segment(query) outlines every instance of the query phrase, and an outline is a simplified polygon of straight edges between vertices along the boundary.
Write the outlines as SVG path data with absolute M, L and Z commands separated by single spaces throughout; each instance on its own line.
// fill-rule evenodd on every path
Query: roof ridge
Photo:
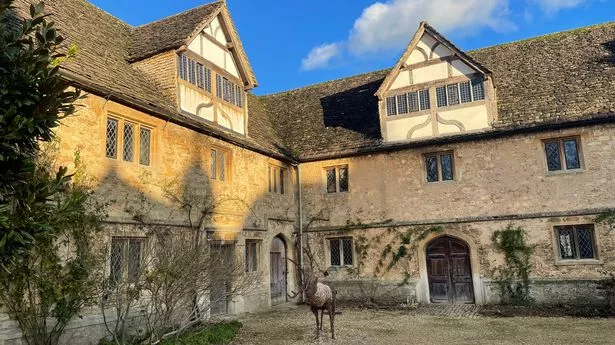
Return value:
M 179 12 L 159 19 L 155 20 L 151 22 L 147 23 L 137 26 L 131 27 L 134 29 L 138 29 L 154 24 L 156 24 L 162 21 L 173 18 L 174 17 L 182 15 L 188 12 L 196 10 L 209 6 L 216 4 L 218 4 L 222 5 L 224 2 L 224 0 L 217 0 L 212 2 L 208 3 Z
M 385 68 L 377 70 L 365 72 L 349 76 L 318 82 L 316 83 L 298 87 L 291 89 L 258 96 L 256 97 L 265 97 L 276 96 L 284 94 L 293 92 L 299 90 L 307 89 L 315 87 L 334 82 L 342 81 L 363 76 L 371 74 L 374 74 L 383 72 L 388 71 L 392 69 L 392 67 L 388 68 Z
M 467 53 L 473 53 L 478 52 L 482 50 L 490 49 L 498 47 L 502 47 L 510 45 L 515 44 L 537 40 L 543 38 L 560 35 L 567 34 L 572 34 L 576 32 L 581 32 L 590 29 L 601 27 L 611 26 L 615 26 L 615 21 L 609 21 L 605 22 L 579 27 L 558 31 L 547 33 L 541 35 L 530 37 L 525 38 L 513 41 L 506 42 L 469 50 L 468 49 Z

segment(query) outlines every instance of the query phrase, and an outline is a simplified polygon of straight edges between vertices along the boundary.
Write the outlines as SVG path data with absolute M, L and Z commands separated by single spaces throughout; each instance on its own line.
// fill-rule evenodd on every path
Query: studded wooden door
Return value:
M 272 242 L 270 253 L 270 279 L 271 301 L 272 305 L 286 302 L 287 291 L 286 290 L 286 250 L 284 242 L 279 237 L 275 237 Z
M 427 267 L 431 303 L 474 303 L 474 299 L 469 248 L 463 241 L 451 237 L 445 236 L 433 240 L 427 247 Z

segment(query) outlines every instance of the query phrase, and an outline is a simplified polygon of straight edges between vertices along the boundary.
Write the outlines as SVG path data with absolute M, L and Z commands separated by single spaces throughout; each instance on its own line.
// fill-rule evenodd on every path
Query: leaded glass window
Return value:
M 463 82 L 459 84 L 460 98 L 461 103 L 465 103 L 472 102 L 471 87 L 469 80 L 468 82 Z
M 245 272 L 256 272 L 258 269 L 258 241 L 254 240 L 246 240 L 245 255 Z
M 438 167 L 438 163 L 437 156 L 426 156 L 425 159 L 426 171 L 427 181 L 430 182 L 437 182 L 439 179 Z
M 280 194 L 285 194 L 285 175 L 286 170 L 284 169 L 279 169 L 279 177 L 280 189 L 279 187 Z
M 559 139 L 549 140 L 544 143 L 545 147 L 545 152 L 548 171 L 570 170 L 579 169 L 581 168 L 581 159 L 579 151 L 580 141 L 578 138 L 568 138 L 564 139 Z
M 110 262 L 110 277 L 113 282 L 117 283 L 127 279 L 131 282 L 138 281 L 141 274 L 143 247 L 145 242 L 144 238 L 132 237 L 113 237 L 111 241 Z
M 437 153 L 425 155 L 425 160 L 426 178 L 427 182 L 450 181 L 454 180 L 454 171 L 453 152 L 444 152 L 442 153 Z
M 398 114 L 403 114 L 408 113 L 408 100 L 406 94 L 402 94 L 397 96 L 398 112 Z
M 216 74 L 216 96 L 221 99 L 223 95 L 223 91 L 222 78 L 220 75 Z
M 140 138 L 139 143 L 140 141 L 139 162 L 140 164 L 148 166 L 150 165 L 151 151 L 151 130 L 147 128 L 141 127 L 140 130 Z
M 415 112 L 419 111 L 419 104 L 418 95 L 416 91 L 415 92 L 411 92 L 407 94 L 408 98 L 408 102 L 409 112 Z
M 420 90 L 419 93 L 420 109 L 422 110 L 426 110 L 430 109 L 430 105 L 429 90 L 427 89 L 423 89 L 425 90 Z
M 566 260 L 597 259 L 594 236 L 594 229 L 593 225 L 574 225 L 572 226 L 559 226 L 555 228 L 559 251 L 560 258 Z
M 353 256 L 352 238 L 336 238 L 329 240 L 330 248 L 330 252 L 331 266 L 349 266 L 353 265 Z
M 441 87 L 436 88 L 436 92 L 437 104 L 438 107 L 444 107 L 448 106 L 447 97 L 446 87 L 445 86 L 441 86 Z
M 130 123 L 125 122 L 123 130 L 123 160 L 129 162 L 133 162 L 134 152 L 134 143 L 135 129 L 135 125 Z
M 448 181 L 453 180 L 453 163 L 452 154 L 441 154 L 440 157 L 441 170 L 442 180 L 444 181 Z
M 204 70 L 204 87 L 206 91 L 211 92 L 212 90 L 211 71 L 210 69 L 205 67 Z
M 243 91 L 241 87 L 240 86 L 236 86 L 236 100 L 235 104 L 240 107 L 244 106 L 243 105 Z
M 217 178 L 217 151 L 212 149 L 210 153 L 210 178 L 215 179 Z
M 106 150 L 105 148 L 106 157 L 111 158 L 117 158 L 118 142 L 118 120 L 110 118 L 107 118 L 106 133 Z
M 391 116 L 396 115 L 397 115 L 397 112 L 396 97 L 394 96 L 390 97 L 387 97 L 386 102 L 387 111 L 387 115 Z
M 210 150 L 210 179 L 216 179 L 220 181 L 226 181 L 228 174 L 227 168 L 229 164 L 228 157 L 229 159 L 228 152 L 220 149 L 215 148 Z
M 182 55 L 179 56 L 179 77 L 183 80 L 187 80 L 187 70 L 188 60 L 187 56 L 186 56 L 182 54 Z
M 447 86 L 447 91 L 448 105 L 450 106 L 459 104 L 459 95 L 458 84 L 452 84 Z
M 349 188 L 348 166 L 339 166 L 337 167 L 328 168 L 325 170 L 326 176 L 326 192 L 331 193 L 348 192 Z
M 188 80 L 191 84 L 195 84 L 196 86 L 196 63 L 194 60 L 190 59 L 188 59 Z
M 331 169 L 327 169 L 326 172 L 326 185 L 327 183 L 326 189 L 327 193 L 333 193 L 337 192 L 337 187 L 336 185 L 337 181 L 336 174 L 336 170 L 337 169 L 333 168 Z
M 224 181 L 226 177 L 226 156 L 225 152 L 219 151 L 218 154 L 218 161 L 219 179 L 220 181 Z
M 473 79 L 471 82 L 472 86 L 472 90 L 473 100 L 475 101 L 480 100 L 484 100 L 485 98 L 484 82 L 480 79 Z
M 197 66 L 197 72 L 196 85 L 200 88 L 204 89 L 205 87 L 205 74 L 204 67 L 202 64 L 198 63 Z

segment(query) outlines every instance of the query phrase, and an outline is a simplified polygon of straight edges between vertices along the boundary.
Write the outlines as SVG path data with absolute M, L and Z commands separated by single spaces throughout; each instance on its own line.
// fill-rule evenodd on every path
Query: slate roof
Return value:
M 247 137 L 213 127 L 198 117 L 179 113 L 174 101 L 164 97 L 152 81 L 146 77 L 135 67 L 129 63 L 135 35 L 134 28 L 84 0 L 45 0 L 45 12 L 51 14 L 51 19 L 69 44 L 76 44 L 78 48 L 77 57 L 62 66 L 64 75 L 85 90 L 150 113 L 154 115 L 245 147 L 267 154 L 287 159 L 286 151 L 270 125 L 268 113 L 255 111 L 250 113 L 248 126 L 250 131 L 254 131 L 255 135 Z M 14 4 L 15 15 L 12 19 L 29 17 L 30 0 L 16 0 Z M 220 6 L 220 2 L 196 8 L 196 12 L 203 14 L 203 8 Z M 198 16 L 189 11 L 196 22 Z M 158 44 L 159 50 L 164 45 Z
M 501 131 L 509 129 L 552 124 L 575 120 L 615 115 L 615 22 L 612 22 L 472 51 L 467 53 L 492 72 L 496 87 L 498 112 L 498 119 L 494 130 Z M 302 161 L 361 152 L 368 152 L 399 145 L 383 143 L 381 139 L 377 101 L 374 94 L 390 70 L 384 70 L 328 82 L 263 97 L 263 101 L 267 109 L 276 120 L 274 124 L 292 153 L 296 153 Z M 424 139 L 426 143 L 436 140 Z

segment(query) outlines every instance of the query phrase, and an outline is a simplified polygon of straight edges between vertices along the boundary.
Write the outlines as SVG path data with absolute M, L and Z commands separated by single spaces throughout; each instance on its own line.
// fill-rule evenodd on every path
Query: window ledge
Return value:
M 568 266 L 587 265 L 602 265 L 604 261 L 597 259 L 567 259 L 565 260 L 557 260 L 555 263 L 556 266 Z
M 425 182 L 425 185 L 428 186 L 438 186 L 454 184 L 456 183 L 456 180 L 447 180 L 443 181 L 439 181 L 429 182 Z
M 547 177 L 555 176 L 568 175 L 582 174 L 585 170 L 582 168 L 580 169 L 561 170 L 555 171 L 547 171 L 546 176 Z

